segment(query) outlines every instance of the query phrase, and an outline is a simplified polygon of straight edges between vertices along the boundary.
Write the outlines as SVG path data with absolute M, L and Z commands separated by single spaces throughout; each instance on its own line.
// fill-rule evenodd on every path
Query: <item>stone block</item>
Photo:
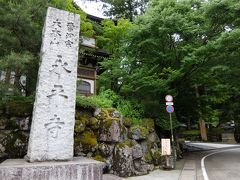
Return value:
M 103 163 L 94 160 L 81 157 L 77 157 L 70 161 L 60 161 L 38 162 L 30 163 L 22 159 L 9 159 L 0 164 L 0 179 L 3 180 L 102 180 L 102 175 Z
M 41 52 L 41 61 L 38 73 L 38 79 L 36 91 L 30 135 L 28 146 L 28 150 L 27 157 L 30 162 L 40 161 L 63 160 L 72 160 L 73 156 L 73 144 L 75 113 L 76 86 L 77 76 L 77 69 L 80 23 L 80 16 L 69 12 L 50 7 L 49 7 L 47 11 L 46 19 L 43 31 L 43 38 Z

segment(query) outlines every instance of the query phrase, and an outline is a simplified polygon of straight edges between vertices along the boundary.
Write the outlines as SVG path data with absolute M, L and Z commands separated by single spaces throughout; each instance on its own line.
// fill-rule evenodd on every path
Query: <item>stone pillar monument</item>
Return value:
M 49 7 L 47 12 L 46 19 L 43 31 L 43 39 L 41 51 L 41 61 L 38 75 L 38 79 L 33 114 L 28 150 L 26 158 L 28 162 L 23 159 L 9 159 L 0 164 L 0 180 L 66 180 L 70 179 L 75 180 L 102 180 L 102 163 L 89 159 L 78 157 L 73 158 L 74 127 L 75 115 L 75 109 L 77 70 L 79 40 L 80 20 L 79 15 L 65 11 Z
M 79 39 L 80 19 L 79 15 L 49 7 L 47 13 L 43 33 L 43 39 L 41 51 L 41 62 L 38 75 L 38 81 L 36 91 L 36 97 L 34 105 L 33 115 L 27 157 L 30 162 L 38 161 L 61 160 L 71 160 L 73 157 L 73 138 L 75 115 L 75 100 L 76 92 L 77 70 Z

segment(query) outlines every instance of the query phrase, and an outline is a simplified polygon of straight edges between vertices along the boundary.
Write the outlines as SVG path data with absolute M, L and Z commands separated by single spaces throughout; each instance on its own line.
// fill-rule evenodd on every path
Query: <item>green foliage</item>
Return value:
M 126 0 L 128 1 L 124 0 L 102 0 L 102 1 L 107 3 L 111 5 L 108 11 L 105 11 L 105 15 L 112 17 L 129 19 L 132 21 L 136 15 L 143 13 L 145 10 L 148 0 Z
M 119 93 L 125 81 L 128 77 L 129 70 L 128 65 L 129 63 L 125 57 L 126 57 L 126 53 L 127 53 L 124 48 L 128 46 L 128 42 L 130 37 L 129 31 L 133 28 L 133 24 L 127 20 L 121 19 L 119 19 L 116 26 L 115 25 L 113 21 L 109 20 L 104 20 L 102 23 L 103 29 L 103 33 L 102 35 L 97 37 L 97 42 L 98 46 L 103 48 L 107 50 L 111 54 L 111 58 L 109 59 L 107 58 L 100 62 L 100 68 L 104 70 L 105 70 L 101 75 L 99 79 L 99 82 L 100 86 L 105 87 L 105 89 L 110 89 L 117 93 Z
M 118 102 L 119 100 L 120 102 L 120 96 L 116 94 L 116 93 L 109 89 L 103 90 L 105 89 L 101 89 L 99 95 L 97 96 L 103 97 L 101 98 L 107 99 L 111 101 L 112 101 L 112 107 L 116 107 Z
M 14 85 L 8 84 L 1 82 L 0 83 L 0 103 L 6 103 L 7 100 L 13 95 L 20 95 L 20 92 L 14 88 Z M 9 91 L 9 89 L 12 89 L 12 91 Z
M 94 35 L 95 33 L 93 29 L 93 27 L 92 23 L 87 20 L 86 17 L 86 13 L 79 8 L 75 3 L 73 0 L 51 0 L 50 2 L 49 0 L 49 5 L 60 9 L 66 10 L 73 13 L 78 14 L 80 15 L 81 19 L 81 33 L 82 35 L 90 37 Z
M 22 103 L 26 103 L 33 104 L 34 100 L 34 97 L 32 96 L 26 96 L 28 97 L 20 96 L 9 96 L 8 101 L 11 102 Z
M 95 107 L 102 108 L 107 108 L 116 107 L 120 113 L 127 117 L 131 118 L 135 123 L 139 123 L 143 113 L 143 109 L 141 105 L 136 102 L 132 101 L 125 100 L 123 99 L 111 90 L 106 90 L 104 91 L 102 90 L 99 95 L 91 96 L 87 97 L 79 95 L 77 96 L 76 101 L 77 107 L 92 108 L 97 108 Z
M 21 1 L 15 0 L 8 1 L 4 0 L 0 0 L 0 22 L 1 26 L 0 31 L 0 70 L 4 70 L 8 73 L 12 70 L 16 71 L 14 88 L 20 92 L 21 86 L 19 79 L 21 75 L 29 75 L 27 80 L 27 84 L 31 81 L 36 82 L 36 77 L 38 65 L 38 61 L 35 60 L 38 59 L 38 55 L 41 44 L 41 37 L 44 15 L 45 17 L 46 6 L 46 2 L 42 1 L 32 0 L 25 0 Z M 31 88 L 27 85 L 26 90 L 27 94 L 31 94 L 32 92 Z M 33 61 L 37 65 L 35 66 L 32 65 Z M 31 74 L 31 80 L 29 79 Z
M 97 108 L 95 107 L 102 108 L 107 108 L 112 107 L 112 101 L 103 97 L 99 96 L 93 96 L 87 97 L 79 95 L 79 96 L 76 97 L 76 103 L 78 107 L 91 108 Z
M 165 94 L 172 94 L 174 98 L 176 114 L 173 114 L 174 127 L 178 127 L 178 121 L 193 125 L 197 124 L 200 116 L 209 124 L 216 126 L 219 122 L 237 118 L 238 111 L 240 104 L 236 101 L 240 96 L 238 76 L 240 68 L 239 60 L 240 54 L 239 47 L 239 8 L 239 1 L 235 0 L 205 1 L 200 0 L 188 1 L 180 1 L 172 0 L 166 1 L 152 0 L 148 5 L 146 12 L 142 16 L 137 17 L 135 21 L 127 26 L 126 22 L 121 25 L 120 23 L 115 26 L 113 22 L 107 21 L 103 22 L 103 36 L 99 38 L 99 43 L 111 52 L 112 56 L 111 60 L 105 60 L 101 63 L 102 68 L 107 70 L 100 77 L 100 85 L 111 89 L 122 97 L 133 103 L 135 99 L 139 104 L 143 104 L 144 115 L 148 117 L 157 118 L 156 124 L 164 129 L 169 129 L 169 119 L 165 111 L 161 108 Z M 122 111 L 132 111 L 126 104 Z
M 86 99 L 90 98 L 91 99 L 95 97 L 97 99 L 99 99 L 99 104 L 97 107 L 103 107 L 107 108 L 112 107 L 117 108 L 118 111 L 123 115 L 129 118 L 135 123 L 140 123 L 143 116 L 144 110 L 142 105 L 135 100 L 127 100 L 120 96 L 116 94 L 116 93 L 109 89 L 105 90 L 102 89 L 99 94 L 98 96 L 86 97 L 82 97 Z M 96 100 L 96 104 L 98 103 Z M 102 105 L 99 105 L 101 104 L 102 102 Z
M 13 115 L 11 116 L 24 117 L 31 115 L 32 113 L 33 108 L 33 104 L 31 103 L 21 102 L 17 102 L 11 101 L 13 102 L 8 102 L 6 105 L 6 109 L 7 113 Z
M 25 117 L 31 115 L 32 112 L 34 99 L 33 96 L 24 97 L 22 96 L 14 96 L 10 95 L 12 96 L 7 96 L 3 97 L 0 101 L 2 111 L 3 109 L 4 111 L 4 113 L 12 116 L 23 117 Z
M 238 0 L 217 0 L 205 1 L 201 0 L 183 1 L 170 0 L 166 1 L 151 0 L 145 13 L 137 17 L 135 12 L 139 10 L 139 1 L 119 1 L 103 0 L 113 5 L 107 14 L 131 19 L 119 19 L 117 23 L 110 20 L 104 20 L 101 28 L 95 26 L 98 35 L 97 39 L 98 47 L 106 49 L 111 54 L 111 58 L 102 60 L 99 64 L 102 72 L 98 80 L 99 86 L 108 90 L 102 91 L 98 96 L 88 97 L 77 97 L 77 106 L 88 107 L 116 107 L 123 114 L 130 117 L 134 122 L 139 123 L 144 116 L 156 119 L 156 124 L 164 129 L 169 129 L 169 118 L 163 107 L 164 98 L 166 94 L 174 95 L 175 111 L 173 117 L 174 127 L 178 127 L 178 122 L 184 122 L 191 125 L 196 125 L 200 116 L 206 123 L 215 126 L 221 122 L 234 119 L 238 123 L 240 90 L 240 84 L 238 78 L 240 71 L 240 27 L 240 20 L 239 16 L 240 4 Z M 46 2 L 34 0 L 0 0 L 0 70 L 7 70 L 18 69 L 16 76 L 27 74 L 27 95 L 34 92 L 39 59 L 39 51 L 41 43 L 41 35 L 44 18 L 46 11 Z M 86 19 L 86 14 L 77 7 L 72 0 L 51 0 L 50 5 L 81 14 L 81 30 L 84 35 L 90 36 L 94 35 L 93 27 Z M 6 86 L 1 84 L 0 89 L 2 102 L 7 102 L 9 95 L 20 95 L 20 83 Z M 7 94 L 9 87 L 13 89 L 12 94 Z
M 85 13 L 77 7 L 75 3 L 71 0 L 53 0 L 49 1 L 29 0 L 21 0 L 23 1 L 15 0 L 0 0 L 0 25 L 1 23 L 0 32 L 0 71 L 4 71 L 7 72 L 6 78 L 6 82 L 10 81 L 9 80 L 9 76 L 11 71 L 15 71 L 15 80 L 14 84 L 11 88 L 13 89 L 15 95 L 20 93 L 22 88 L 24 89 L 27 95 L 33 94 L 35 90 L 39 60 L 39 54 L 41 45 L 42 37 L 42 31 L 47 8 L 48 5 L 55 7 L 75 13 L 80 14 L 81 18 L 81 31 L 82 35 L 89 36 L 93 36 L 94 33 L 92 24 L 87 21 Z M 21 75 L 25 75 L 27 78 L 26 83 L 26 87 L 22 86 L 20 79 Z M 8 93 L 8 92 L 4 90 L 4 93 Z M 0 89 L 5 89 L 1 87 Z
M 22 75 L 27 73 L 26 70 L 29 63 L 33 58 L 33 55 L 29 52 L 16 53 L 12 51 L 11 50 L 10 54 L 9 54 L 5 56 L 1 59 L 0 60 L 0 69 L 4 70 L 7 69 L 12 70 L 14 71 L 17 67 Z
M 162 106 L 158 109 L 159 113 L 159 116 L 155 119 L 155 123 L 156 125 L 164 130 L 170 130 L 170 117 L 169 113 L 166 112 L 165 106 L 166 105 Z M 176 113 L 175 112 L 171 114 L 172 118 L 172 125 L 173 129 L 177 128 L 180 124 L 176 116 Z
M 136 124 L 141 122 L 142 114 L 143 116 L 143 111 L 144 111 L 140 103 L 139 105 L 137 102 L 125 100 L 123 100 L 123 99 L 118 102 L 117 108 L 123 115 L 132 119 L 135 124 L 136 122 Z
M 160 127 L 164 130 L 170 130 L 170 120 L 168 116 L 168 118 L 164 115 L 162 116 L 158 119 L 155 120 L 156 125 Z M 179 123 L 173 113 L 173 119 L 172 121 L 173 125 L 172 123 L 173 129 L 174 129 L 178 127 L 179 127 L 180 124 Z

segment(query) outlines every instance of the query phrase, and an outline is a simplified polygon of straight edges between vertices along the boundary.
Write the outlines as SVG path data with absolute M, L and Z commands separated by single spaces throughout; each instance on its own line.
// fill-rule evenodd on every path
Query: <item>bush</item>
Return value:
M 138 124 L 141 123 L 141 119 L 144 111 L 142 106 L 140 105 L 142 104 L 139 104 L 133 101 L 123 100 L 123 99 L 118 102 L 117 108 L 120 112 L 122 114 L 127 117 L 131 118 L 134 124 Z
M 9 115 L 23 117 L 30 115 L 32 112 L 34 99 L 33 96 L 23 97 L 25 96 L 7 96 L 7 98 L 1 101 L 0 102 L 0 108 L 5 111 L 6 114 L 11 114 Z
M 87 97 L 83 96 L 77 96 L 76 101 L 77 106 L 79 107 L 88 108 L 109 108 L 113 107 L 115 108 L 123 115 L 130 118 L 134 124 L 140 124 L 144 113 L 144 109 L 142 105 L 139 102 L 131 100 L 126 100 L 122 97 L 118 95 L 114 92 L 113 91 L 108 89 L 109 90 L 100 91 L 99 95 Z
M 76 97 L 76 104 L 78 107 L 89 108 L 108 108 L 112 107 L 112 101 L 108 99 L 104 98 L 100 96 L 91 96 L 89 97 L 81 96 L 80 95 Z

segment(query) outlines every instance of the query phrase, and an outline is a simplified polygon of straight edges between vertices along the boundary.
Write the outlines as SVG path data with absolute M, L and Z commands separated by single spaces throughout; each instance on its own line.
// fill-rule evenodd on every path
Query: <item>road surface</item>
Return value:
M 222 144 L 202 143 L 197 143 L 192 145 L 200 149 L 199 150 L 198 152 L 192 152 L 188 154 L 186 158 L 186 162 L 190 162 L 195 161 L 195 170 L 194 168 L 190 168 L 190 169 L 194 169 L 194 177 L 190 179 L 201 180 L 240 180 L 240 146 L 238 145 L 226 145 Z M 186 177 L 181 179 L 179 180 L 187 180 L 191 177 Z M 185 171 L 187 171 L 189 169 L 183 171 L 183 175 Z
M 217 151 L 205 158 L 205 166 L 206 172 L 208 177 L 205 178 L 205 180 L 239 180 L 240 178 L 240 148 L 236 148 L 238 149 L 230 149 L 221 151 Z

